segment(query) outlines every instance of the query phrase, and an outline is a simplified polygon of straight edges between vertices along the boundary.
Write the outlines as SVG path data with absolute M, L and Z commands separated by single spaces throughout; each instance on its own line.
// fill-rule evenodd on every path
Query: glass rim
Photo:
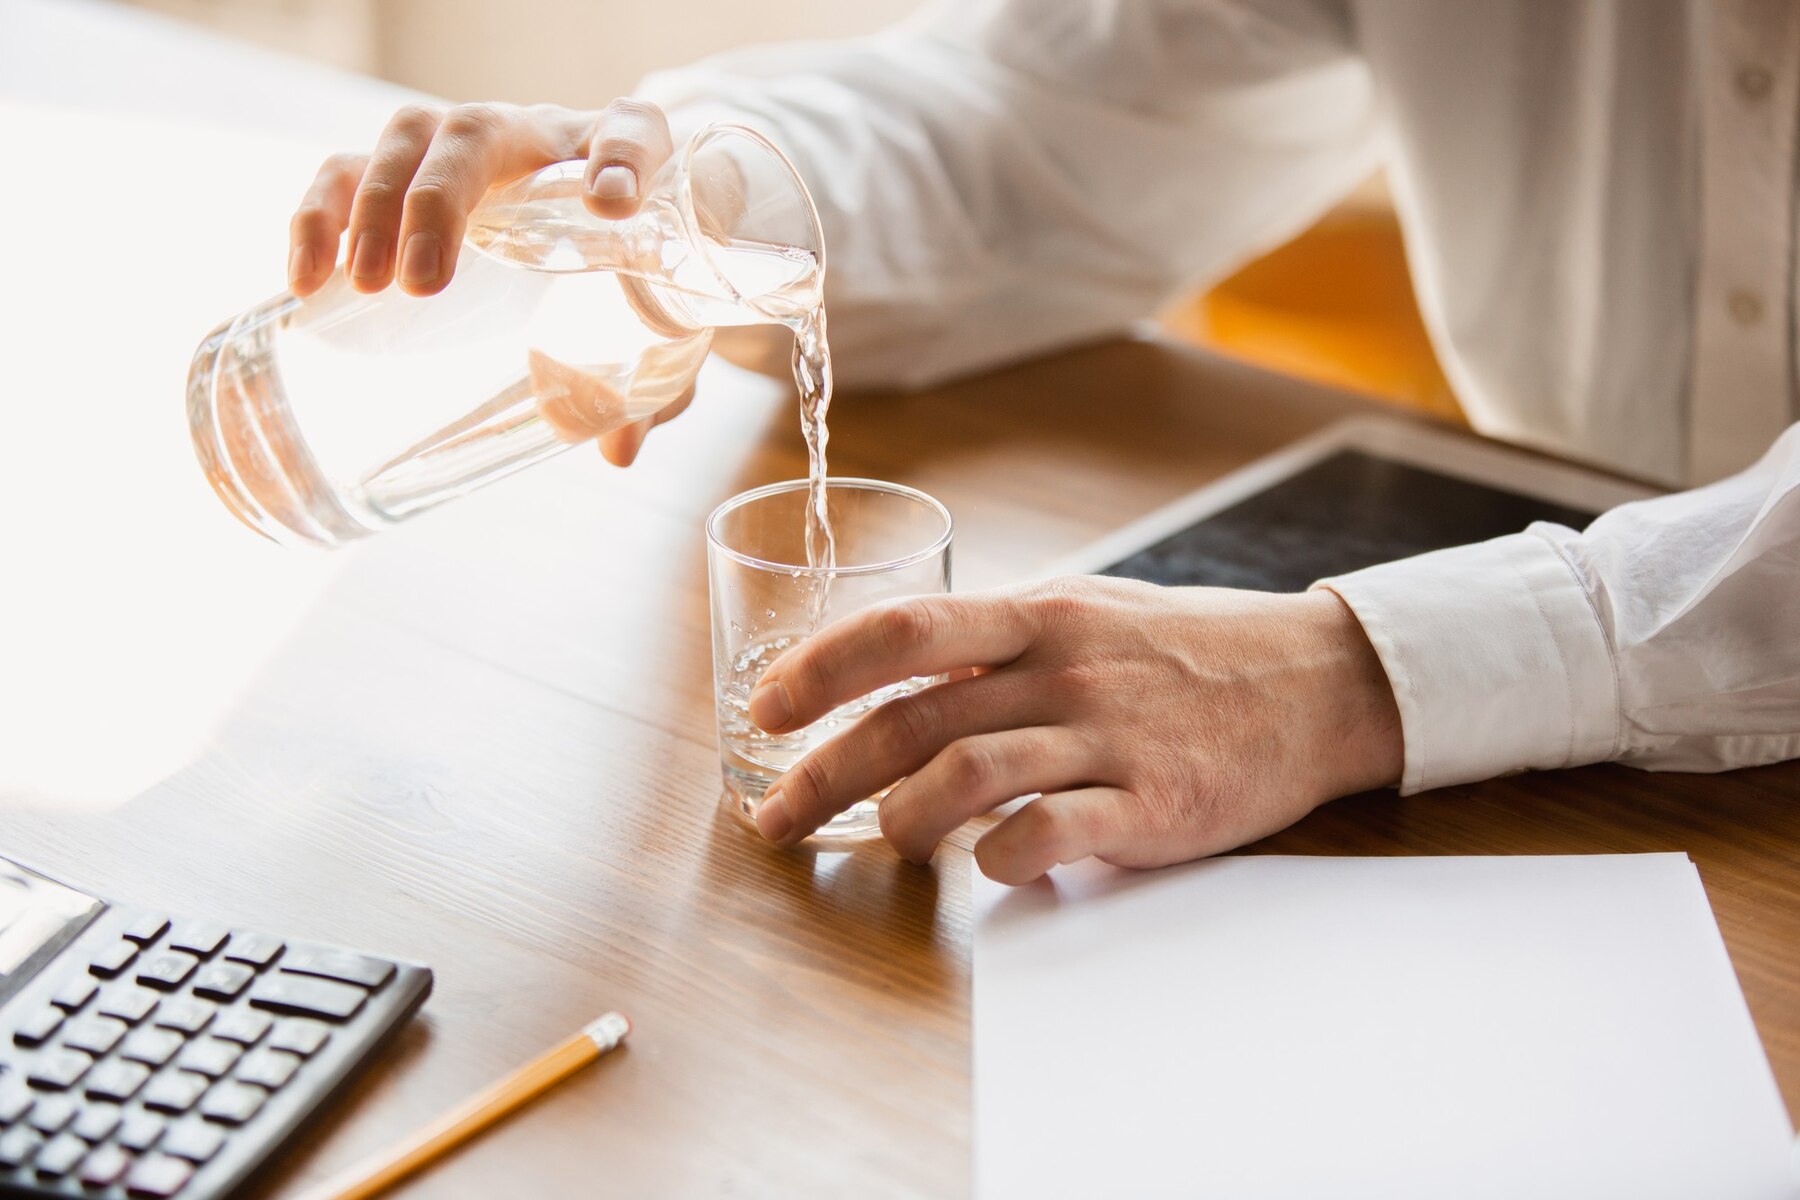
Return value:
M 822 226 L 815 203 L 793 163 L 778 146 L 759 130 L 733 121 L 713 121 L 699 128 L 690 138 L 681 152 L 679 188 L 683 223 L 687 225 L 690 239 L 699 248 L 708 269 L 730 294 L 760 312 L 764 311 L 754 298 L 742 296 L 720 269 L 708 239 L 702 235 L 696 224 L 693 194 L 693 162 L 701 146 L 719 138 L 741 138 L 751 142 L 769 154 L 785 168 L 791 179 L 807 220 L 812 245 L 805 249 L 817 256 L 817 275 L 822 283 L 826 269 L 826 254 Z
M 708 547 L 743 566 L 793 577 L 833 578 L 881 574 L 918 564 L 944 551 L 951 543 L 954 532 L 954 520 L 947 507 L 928 493 L 901 484 L 860 477 L 827 477 L 827 491 L 838 489 L 879 492 L 918 502 L 936 513 L 943 521 L 943 531 L 926 546 L 908 554 L 879 562 L 827 568 L 765 560 L 733 548 L 722 539 L 718 528 L 721 521 L 732 512 L 758 501 L 808 488 L 811 481 L 805 479 L 785 480 L 740 492 L 719 504 L 708 517 L 705 525 Z

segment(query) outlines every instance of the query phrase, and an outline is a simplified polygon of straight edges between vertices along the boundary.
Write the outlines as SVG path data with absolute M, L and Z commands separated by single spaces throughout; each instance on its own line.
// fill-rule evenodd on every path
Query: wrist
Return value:
M 1329 797 L 1399 785 L 1404 767 L 1404 736 L 1399 710 L 1385 667 L 1354 612 L 1333 590 L 1319 587 L 1298 598 L 1304 602 L 1309 641 L 1318 648 L 1313 699 L 1320 765 Z

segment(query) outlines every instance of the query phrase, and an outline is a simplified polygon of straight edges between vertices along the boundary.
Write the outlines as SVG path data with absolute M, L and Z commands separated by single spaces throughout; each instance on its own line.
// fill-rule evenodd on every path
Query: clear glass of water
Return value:
M 808 481 L 797 479 L 741 493 L 714 510 L 707 524 L 716 706 L 726 807 L 752 823 L 767 787 L 809 751 L 843 731 L 882 702 L 939 683 L 939 677 L 914 677 L 847 703 L 802 730 L 780 735 L 766 734 L 748 718 L 748 694 L 774 659 L 817 629 L 886 599 L 949 592 L 953 524 L 948 510 L 931 496 L 904 486 L 866 479 L 834 478 L 827 482 L 828 509 L 836 550 L 834 567 L 809 567 L 806 545 Z M 866 837 L 877 833 L 876 795 L 860 800 L 813 835 L 826 840 Z

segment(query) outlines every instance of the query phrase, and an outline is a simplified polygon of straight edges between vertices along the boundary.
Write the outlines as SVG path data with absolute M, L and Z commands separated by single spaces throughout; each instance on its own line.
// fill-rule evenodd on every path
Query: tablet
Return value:
M 1659 494 L 1650 488 L 1469 435 L 1404 419 L 1374 416 L 1348 419 L 1232 473 L 1092 544 L 1060 564 L 1057 573 L 1092 573 L 1139 579 L 1166 585 L 1206 585 L 1289 592 L 1303 590 L 1318 579 L 1437 549 L 1490 539 L 1544 520 L 1579 529 L 1609 507 Z

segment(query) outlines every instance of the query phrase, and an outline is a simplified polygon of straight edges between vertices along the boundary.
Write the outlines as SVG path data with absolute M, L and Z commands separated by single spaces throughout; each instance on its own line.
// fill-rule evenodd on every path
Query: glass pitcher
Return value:
M 332 547 L 367 536 L 455 496 L 661 410 L 691 385 L 718 326 L 778 323 L 803 332 L 820 308 L 826 254 L 816 212 L 804 184 L 781 152 L 752 129 L 720 124 L 702 129 L 652 180 L 638 215 L 613 222 L 592 216 L 581 203 L 583 162 L 563 162 L 492 190 L 471 216 L 455 278 L 439 295 L 417 299 L 392 288 L 370 296 L 353 291 L 340 269 L 320 291 L 303 300 L 287 292 L 219 326 L 199 345 L 186 393 L 190 431 L 206 476 L 224 503 L 251 527 L 280 542 Z

